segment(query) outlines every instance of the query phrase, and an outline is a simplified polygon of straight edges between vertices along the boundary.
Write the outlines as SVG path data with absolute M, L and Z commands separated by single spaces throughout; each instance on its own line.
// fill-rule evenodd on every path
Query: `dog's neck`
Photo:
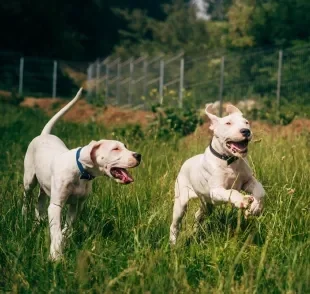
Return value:
M 88 180 L 92 180 L 97 176 L 92 173 L 92 172 L 79 161 L 80 153 L 82 150 L 82 148 L 79 148 L 76 152 L 76 164 L 80 174 L 80 179 Z
M 218 153 L 222 155 L 229 156 L 233 156 L 227 152 L 220 141 L 219 141 L 217 137 L 213 136 L 213 137 L 210 144 L 214 150 Z
M 239 158 L 235 156 L 228 153 L 224 148 L 220 141 L 214 136 L 210 144 L 209 148 L 212 155 L 226 162 L 228 166 L 234 162 L 239 159 Z

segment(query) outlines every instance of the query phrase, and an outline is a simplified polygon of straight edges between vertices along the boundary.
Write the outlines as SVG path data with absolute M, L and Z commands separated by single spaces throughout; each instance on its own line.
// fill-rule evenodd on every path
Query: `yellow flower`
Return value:
M 144 100 L 146 99 L 145 96 L 141 96 L 141 100 L 145 101 Z
M 169 95 L 175 95 L 177 93 L 173 90 L 170 90 L 169 93 Z

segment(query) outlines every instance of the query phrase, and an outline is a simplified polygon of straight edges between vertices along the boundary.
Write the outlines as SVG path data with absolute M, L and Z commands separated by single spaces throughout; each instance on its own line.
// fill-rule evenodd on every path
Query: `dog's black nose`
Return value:
M 244 128 L 240 130 L 240 132 L 243 136 L 247 138 L 250 137 L 251 133 L 250 129 Z
M 133 153 L 133 157 L 137 159 L 137 161 L 139 161 L 140 163 L 142 155 L 138 153 Z

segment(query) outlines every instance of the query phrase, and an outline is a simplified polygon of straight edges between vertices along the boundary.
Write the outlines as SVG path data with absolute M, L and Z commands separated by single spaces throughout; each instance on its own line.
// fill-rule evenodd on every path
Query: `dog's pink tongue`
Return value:
M 240 150 L 244 150 L 242 149 L 246 148 L 246 144 L 242 142 L 233 142 L 232 145 L 235 149 Z
M 121 169 L 120 171 L 122 176 L 122 181 L 127 184 L 128 184 L 134 181 L 132 177 L 124 170 Z

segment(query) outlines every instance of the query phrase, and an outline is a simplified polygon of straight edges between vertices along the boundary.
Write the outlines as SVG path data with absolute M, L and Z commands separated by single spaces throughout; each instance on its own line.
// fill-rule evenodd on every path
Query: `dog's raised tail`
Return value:
M 61 117 L 77 102 L 81 95 L 83 88 L 80 88 L 75 97 L 66 105 L 51 118 L 42 130 L 41 135 L 46 134 L 50 134 L 52 129 L 54 125 L 58 120 Z

